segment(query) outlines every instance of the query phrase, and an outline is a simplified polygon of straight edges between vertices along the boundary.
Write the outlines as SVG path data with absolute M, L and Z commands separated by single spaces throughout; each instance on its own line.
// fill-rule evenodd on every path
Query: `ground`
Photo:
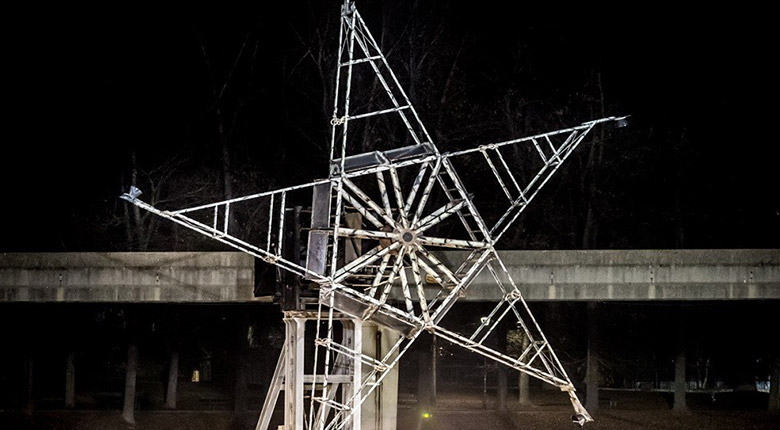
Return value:
M 589 430 L 780 430 L 780 413 L 763 411 L 755 402 L 742 403 L 734 401 L 717 405 L 707 404 L 702 397 L 689 394 L 690 412 L 683 414 L 673 413 L 669 408 L 669 397 L 663 393 L 602 393 L 603 405 L 594 416 L 596 421 L 584 427 Z M 407 397 L 402 397 L 399 406 L 397 430 L 465 430 L 478 429 L 501 430 L 577 430 L 576 426 L 570 422 L 571 408 L 552 393 L 536 396 L 534 406 L 519 406 L 510 399 L 508 411 L 498 413 L 495 409 L 495 399 L 473 393 L 441 395 L 436 408 L 430 408 L 428 419 L 422 418 L 422 411 Z M 123 422 L 119 410 L 79 410 L 72 412 L 57 410 L 37 411 L 31 418 L 25 418 L 20 411 L 0 411 L 0 429 L 40 430 L 169 430 L 254 430 L 259 411 L 251 411 L 240 416 L 226 410 L 210 411 L 136 411 L 136 425 L 129 425 Z
M 159 430 L 166 429 L 189 430 L 223 430 L 254 429 L 257 412 L 236 419 L 231 413 L 222 411 L 204 412 L 138 412 L 135 427 L 123 423 L 118 411 L 81 411 L 70 413 L 59 411 L 46 411 L 26 420 L 17 414 L 0 413 L 0 428 L 24 430 L 30 429 L 61 430 Z M 780 415 L 761 411 L 697 411 L 684 415 L 673 414 L 669 411 L 614 410 L 598 414 L 596 421 L 586 426 L 588 430 L 740 430 L 780 430 Z M 566 410 L 542 410 L 500 413 L 487 410 L 460 410 L 456 411 L 435 411 L 429 420 L 420 420 L 415 412 L 403 411 L 399 414 L 398 430 L 463 430 L 480 429 L 503 430 L 577 430 L 576 426 L 569 421 Z

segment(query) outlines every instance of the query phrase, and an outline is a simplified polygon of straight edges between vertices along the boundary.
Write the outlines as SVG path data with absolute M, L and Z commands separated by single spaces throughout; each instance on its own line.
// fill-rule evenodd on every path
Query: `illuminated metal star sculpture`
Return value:
M 319 288 L 317 336 L 315 343 L 315 376 L 306 424 L 309 429 L 338 429 L 355 425 L 355 412 L 424 330 L 568 392 L 575 411 L 574 421 L 580 425 L 593 420 L 577 399 L 574 386 L 527 306 L 520 291 L 494 246 L 590 131 L 599 124 L 625 121 L 625 117 L 602 118 L 569 128 L 450 153 L 439 152 L 368 28 L 351 1 L 342 7 L 334 108 L 331 122 L 330 177 L 310 183 L 177 210 L 161 210 L 139 200 L 140 191 L 134 188 L 124 199 L 140 207 L 301 276 Z M 503 298 L 471 333 L 461 334 L 447 327 L 445 316 L 457 300 L 468 293 L 468 287 L 480 273 L 488 277 Z M 341 315 L 377 323 L 397 331 L 400 340 L 381 357 L 371 357 L 334 335 L 334 323 Z M 395 122 L 410 145 L 349 155 L 365 145 L 357 133 L 350 133 L 351 124 L 380 119 Z M 296 205 L 311 201 L 311 223 L 305 263 L 297 256 L 285 257 L 285 232 L 289 227 L 289 211 Z M 520 355 L 511 356 L 486 346 L 486 341 L 505 317 L 513 318 L 529 342 Z M 489 201 L 493 214 L 502 199 L 506 199 L 494 220 L 482 217 L 475 199 L 457 173 L 456 165 L 476 171 L 480 188 L 495 186 L 501 198 Z M 351 112 L 352 91 L 369 85 L 359 78 L 358 67 L 380 85 L 386 96 L 363 112 Z M 243 211 L 256 213 L 258 208 L 268 215 L 261 221 L 266 227 L 263 239 L 242 237 L 230 221 Z M 368 370 L 355 373 L 354 388 L 338 402 L 335 387 L 328 379 L 345 360 L 360 364 Z M 525 166 L 521 173 L 512 168 L 520 158 Z M 441 252 L 453 248 L 462 252 Z

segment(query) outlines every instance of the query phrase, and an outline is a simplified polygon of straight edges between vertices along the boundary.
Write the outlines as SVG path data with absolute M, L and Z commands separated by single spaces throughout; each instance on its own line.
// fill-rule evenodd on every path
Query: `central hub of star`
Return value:
M 416 233 L 412 230 L 410 230 L 406 229 L 408 230 L 403 230 L 398 233 L 398 240 L 405 245 L 410 245 L 414 243 L 416 239 Z

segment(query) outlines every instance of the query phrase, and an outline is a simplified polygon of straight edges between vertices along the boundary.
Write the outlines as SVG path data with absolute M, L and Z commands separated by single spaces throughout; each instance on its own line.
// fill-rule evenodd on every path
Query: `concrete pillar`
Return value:
M 286 338 L 285 371 L 284 398 L 285 430 L 303 430 L 304 423 L 303 408 L 304 385 L 302 380 L 304 375 L 304 358 L 305 318 L 285 316 L 284 320 L 286 327 Z
M 342 323 L 342 344 L 347 348 L 358 351 L 363 351 L 363 329 L 361 320 L 344 320 Z M 341 400 L 342 404 L 347 404 L 351 399 L 361 397 L 361 391 L 360 383 L 363 378 L 363 366 L 360 357 L 354 357 L 352 362 L 347 365 L 352 368 L 355 384 L 344 384 L 342 391 L 342 396 Z M 354 409 L 350 419 L 343 428 L 346 430 L 360 430 L 362 422 L 362 404 L 361 407 Z
M 29 417 L 33 415 L 34 411 L 34 359 L 31 352 L 25 359 L 25 401 L 24 414 Z
M 172 350 L 170 353 L 169 366 L 168 379 L 166 393 L 165 407 L 169 409 L 177 409 L 177 388 L 179 364 L 179 355 L 178 351 Z
M 676 341 L 676 349 L 677 351 L 675 359 L 674 401 L 673 410 L 675 412 L 682 413 L 687 411 L 686 394 L 687 389 L 686 382 L 686 351 L 685 344 L 686 340 L 685 325 L 685 319 L 684 310 L 680 308 L 680 315 L 679 313 Z
M 599 396 L 598 385 L 600 377 L 599 366 L 598 313 L 600 310 L 596 302 L 589 302 L 587 306 L 588 314 L 588 331 L 587 354 L 586 387 L 586 409 L 592 414 L 598 411 L 599 405 Z
M 138 362 L 138 347 L 134 344 L 130 344 L 128 350 L 124 399 L 122 417 L 124 421 L 130 424 L 135 424 L 134 415 L 134 411 L 136 392 L 136 385 Z
M 75 351 L 71 350 L 66 353 L 65 392 L 65 405 L 66 409 L 75 409 L 75 367 L 74 363 L 75 355 Z
M 518 386 L 519 384 L 519 396 L 518 400 L 520 405 L 531 405 L 529 387 L 529 375 L 521 371 L 519 374 Z M 523 334 L 522 347 L 523 352 L 528 348 L 529 344 L 529 340 L 527 335 Z
M 398 366 L 396 365 L 385 377 L 380 384 L 363 404 L 361 425 L 362 430 L 395 430 L 397 426 L 398 380 Z M 371 322 L 363 322 L 363 353 L 372 357 L 380 359 L 393 347 L 400 337 L 396 332 L 378 326 Z M 363 371 L 368 373 L 371 368 L 364 364 Z
M 363 404 L 363 409 L 361 425 L 362 430 L 395 430 L 397 424 L 396 415 L 398 411 L 398 366 L 396 365 L 385 377 L 377 388 L 368 396 Z M 371 322 L 363 322 L 363 353 L 380 361 L 400 338 L 397 333 L 386 328 L 380 327 Z M 370 372 L 372 368 L 363 364 L 363 372 Z M 389 359 L 395 359 L 395 355 Z
M 770 382 L 770 388 L 768 406 L 768 410 L 772 411 L 776 411 L 780 410 L 780 357 L 777 357 L 771 367 Z

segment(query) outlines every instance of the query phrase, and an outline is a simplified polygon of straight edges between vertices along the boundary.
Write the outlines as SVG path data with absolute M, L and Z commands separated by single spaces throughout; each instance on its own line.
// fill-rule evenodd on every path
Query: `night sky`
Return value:
M 572 125 L 599 116 L 602 107 L 607 115 L 632 115 L 632 128 L 604 143 L 605 156 L 596 176 L 604 192 L 589 195 L 603 216 L 597 248 L 780 248 L 780 194 L 777 190 L 776 133 L 771 133 L 776 91 L 774 27 L 766 10 L 735 5 L 683 9 L 654 1 L 643 5 L 569 5 L 523 6 L 485 2 L 365 1 L 357 4 L 403 84 L 409 91 L 418 110 L 442 149 L 464 147 L 509 138 L 507 112 L 525 119 L 521 134 Z M 258 191 L 325 176 L 329 109 L 340 2 L 256 2 L 250 7 L 227 7 L 219 3 L 166 8 L 136 4 L 32 8 L 8 12 L 5 41 L 6 99 L 2 170 L 4 239 L 0 240 L 1 251 L 90 251 L 135 249 L 123 240 L 121 191 L 128 182 L 132 152 L 144 171 L 174 164 L 183 184 L 194 176 L 206 182 L 205 197 L 217 194 L 221 151 L 217 115 L 222 114 L 237 192 Z M 526 228 L 531 238 L 519 247 L 578 248 L 584 243 L 574 233 L 546 234 L 552 227 L 529 213 Z M 551 203 L 538 205 L 547 218 L 569 219 L 553 211 L 568 211 L 566 201 L 551 197 L 577 181 L 575 169 L 545 189 Z M 150 246 L 157 251 L 199 247 L 190 243 L 171 245 L 164 241 Z M 446 76 L 453 76 L 451 88 L 441 89 Z M 426 53 L 415 72 L 408 66 Z M 570 219 L 582 218 L 575 204 Z

